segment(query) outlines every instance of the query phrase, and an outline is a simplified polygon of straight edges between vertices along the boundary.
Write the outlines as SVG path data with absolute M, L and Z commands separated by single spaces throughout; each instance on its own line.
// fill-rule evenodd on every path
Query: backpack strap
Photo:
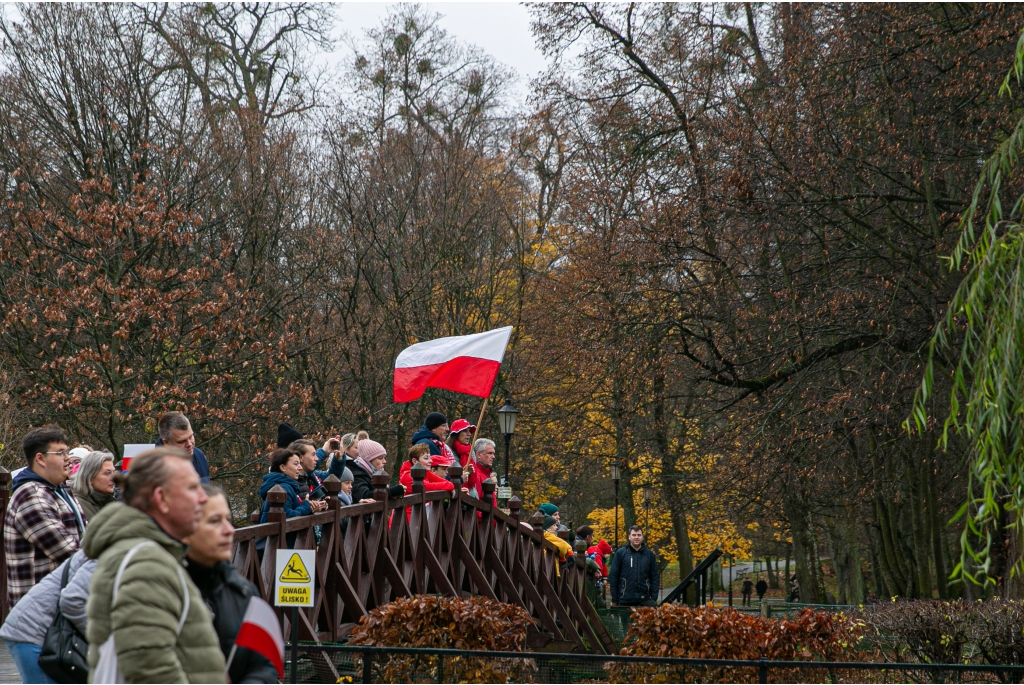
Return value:
M 126 554 L 118 568 L 115 578 L 113 589 L 111 605 L 115 602 L 122 577 L 132 557 L 141 549 L 148 546 L 156 545 L 154 541 L 148 540 L 140 543 L 131 548 Z M 176 569 L 183 589 L 183 610 L 177 628 L 176 634 L 180 635 L 186 621 L 190 608 L 190 603 L 191 599 L 186 580 L 180 565 L 176 565 Z

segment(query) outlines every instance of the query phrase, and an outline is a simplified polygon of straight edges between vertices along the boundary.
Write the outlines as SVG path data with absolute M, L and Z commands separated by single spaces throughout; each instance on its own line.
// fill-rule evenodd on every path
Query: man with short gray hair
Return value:
M 474 441 L 470 457 L 470 462 L 473 466 L 473 471 L 466 484 L 471 496 L 478 499 L 482 498 L 483 490 L 482 485 L 485 480 L 497 481 L 492 470 L 495 457 L 495 442 L 486 438 L 479 438 Z M 494 507 L 498 506 L 496 492 L 492 496 L 492 503 Z
M 182 412 L 172 411 L 162 415 L 158 422 L 158 431 L 159 437 L 156 446 L 165 445 L 183 450 L 190 455 L 194 467 L 200 478 L 201 483 L 210 483 L 210 471 L 207 458 L 203 451 L 196 447 L 195 435 L 189 420 Z
M 99 560 L 90 582 L 87 629 L 89 665 L 96 682 L 159 683 L 227 683 L 224 656 L 202 595 L 182 566 L 187 546 L 182 542 L 199 529 L 207 496 L 186 452 L 172 447 L 161 447 L 136 455 L 123 485 L 123 503 L 115 502 L 102 508 L 88 527 L 82 546 L 87 558 Z M 96 674 L 109 639 L 123 681 L 103 680 L 114 665 L 105 660 Z

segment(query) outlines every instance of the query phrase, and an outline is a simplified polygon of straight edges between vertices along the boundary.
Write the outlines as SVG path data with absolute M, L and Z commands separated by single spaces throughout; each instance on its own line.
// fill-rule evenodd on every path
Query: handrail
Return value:
M 542 520 L 533 520 L 534 531 L 520 522 L 521 500 L 512 497 L 507 514 L 491 505 L 496 484 L 484 482 L 481 500 L 462 493 L 462 467 L 448 467 L 454 491 L 424 491 L 425 469 L 418 465 L 412 469 L 413 486 L 410 493 L 393 499 L 387 496 L 388 476 L 380 472 L 372 477 L 374 502 L 346 505 L 339 500 L 340 482 L 334 475 L 325 480 L 327 511 L 286 519 L 283 507 L 288 495 L 277 485 L 268 492 L 266 523 L 236 528 L 231 558 L 241 574 L 257 586 L 263 598 L 273 604 L 275 561 L 278 549 L 308 549 L 316 551 L 315 607 L 299 610 L 299 638 L 317 642 L 342 640 L 365 613 L 395 599 L 419 594 L 478 595 L 522 606 L 536 619 L 541 630 L 531 638 L 531 644 L 542 645 L 553 640 L 574 644 L 577 651 L 609 654 L 616 646 L 587 598 L 585 554 L 578 554 L 574 562 L 559 564 L 558 549 L 539 530 Z M 278 611 L 287 633 L 290 629 L 290 612 Z
M 700 562 L 693 569 L 663 600 L 662 604 L 672 603 L 677 601 L 689 585 L 694 583 L 697 578 L 701 578 L 704 582 L 703 585 L 706 585 L 706 580 L 705 573 L 723 554 L 721 549 L 716 548 Z

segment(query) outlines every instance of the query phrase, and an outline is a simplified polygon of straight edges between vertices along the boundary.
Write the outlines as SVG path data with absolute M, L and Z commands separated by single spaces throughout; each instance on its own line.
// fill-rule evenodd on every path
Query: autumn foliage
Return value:
M 363 617 L 350 636 L 349 644 L 358 645 L 519 652 L 523 651 L 527 633 L 534 623 L 528 612 L 520 607 L 480 597 L 467 599 L 433 595 L 418 595 L 410 598 L 400 599 L 373 610 Z M 450 673 L 459 673 L 454 682 L 508 682 L 510 678 L 521 681 L 523 670 L 530 665 L 522 659 L 494 660 L 447 657 L 443 667 Z M 378 664 L 384 682 L 416 682 L 415 672 L 436 668 L 437 657 L 409 657 L 398 655 Z
M 639 608 L 635 610 L 621 653 L 638 656 L 708 659 L 812 661 L 860 661 L 854 646 L 867 629 L 863 621 L 847 616 L 805 609 L 790 618 L 772 619 L 733 610 L 668 604 L 653 608 Z M 715 677 L 724 682 L 756 682 L 757 673 L 752 668 L 726 668 Z M 634 666 L 612 667 L 612 675 L 620 682 L 627 682 L 627 678 L 645 677 Z M 677 669 L 665 682 L 684 682 L 698 673 L 692 669 Z M 778 676 L 780 682 L 796 682 L 813 671 L 802 672 L 795 669 Z M 647 670 L 673 668 L 645 666 Z

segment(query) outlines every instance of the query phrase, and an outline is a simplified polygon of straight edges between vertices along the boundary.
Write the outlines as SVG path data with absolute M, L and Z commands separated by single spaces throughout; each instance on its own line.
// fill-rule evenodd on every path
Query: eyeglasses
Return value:
M 67 457 L 70 450 L 66 450 L 55 451 L 51 451 L 43 452 L 43 454 L 49 455 L 54 454 L 58 455 L 62 457 Z

